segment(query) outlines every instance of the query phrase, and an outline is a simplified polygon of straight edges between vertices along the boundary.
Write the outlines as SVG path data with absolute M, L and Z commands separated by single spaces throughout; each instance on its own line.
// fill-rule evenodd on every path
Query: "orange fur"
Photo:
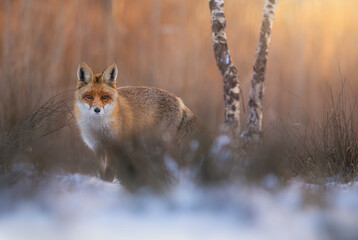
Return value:
M 78 70 L 77 90 L 75 96 L 75 116 L 84 142 L 101 158 L 100 163 L 100 172 L 103 179 L 112 180 L 114 175 L 110 172 L 110 162 L 107 158 L 106 147 L 102 140 L 107 139 L 114 139 L 122 141 L 145 132 L 150 131 L 160 134 L 168 134 L 178 142 L 195 130 L 196 118 L 192 112 L 183 103 L 181 99 L 171 93 L 161 89 L 150 87 L 121 87 L 116 89 L 117 68 L 115 64 L 110 65 L 100 74 L 94 75 L 91 70 L 85 63 L 80 63 Z

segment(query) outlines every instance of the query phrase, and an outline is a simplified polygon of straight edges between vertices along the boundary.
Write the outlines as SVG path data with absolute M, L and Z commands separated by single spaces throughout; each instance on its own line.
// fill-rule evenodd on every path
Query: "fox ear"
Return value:
M 107 66 L 105 70 L 104 70 L 102 74 L 103 78 L 103 81 L 107 84 L 113 87 L 117 86 L 116 85 L 116 81 L 118 72 L 117 65 L 114 63 L 110 64 L 112 65 Z
M 87 64 L 83 62 L 79 64 L 77 72 L 78 84 L 80 86 L 88 84 L 93 78 L 93 74 L 91 70 Z

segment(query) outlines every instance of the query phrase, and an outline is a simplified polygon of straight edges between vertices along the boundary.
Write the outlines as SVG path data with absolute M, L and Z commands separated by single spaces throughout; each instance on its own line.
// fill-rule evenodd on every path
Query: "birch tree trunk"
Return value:
M 266 0 L 260 34 L 255 59 L 253 70 L 253 75 L 250 88 L 248 105 L 246 125 L 246 130 L 242 133 L 242 137 L 249 141 L 253 140 L 256 141 L 261 139 L 262 133 L 263 102 L 264 87 L 264 83 L 266 67 L 268 52 L 271 36 L 271 32 L 275 11 L 277 4 L 278 0 Z
M 211 20 L 212 42 L 214 50 L 214 53 L 217 65 L 223 77 L 224 93 L 225 115 L 225 123 L 229 124 L 233 131 L 234 137 L 238 137 L 240 134 L 240 89 L 237 71 L 231 60 L 229 53 L 228 48 L 225 30 L 226 24 L 226 19 L 224 13 L 224 0 L 209 0 L 209 5 L 211 13 Z

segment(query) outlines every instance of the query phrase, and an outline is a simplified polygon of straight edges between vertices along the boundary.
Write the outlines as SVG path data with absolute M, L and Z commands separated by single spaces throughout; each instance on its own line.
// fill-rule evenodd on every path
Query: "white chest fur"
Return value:
M 77 105 L 80 112 L 80 117 L 77 119 L 77 123 L 81 132 L 82 139 L 91 150 L 95 150 L 101 147 L 101 143 L 104 139 L 109 138 L 113 138 L 116 136 L 116 132 L 112 130 L 112 125 L 115 120 L 111 115 L 112 111 L 111 106 L 109 106 L 103 109 L 104 113 L 99 115 L 94 115 L 89 106 L 85 104 L 78 103 Z

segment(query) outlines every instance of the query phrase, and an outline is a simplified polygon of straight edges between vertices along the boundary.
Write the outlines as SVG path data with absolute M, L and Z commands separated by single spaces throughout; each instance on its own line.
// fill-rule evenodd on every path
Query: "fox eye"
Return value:
M 86 98 L 89 99 L 93 99 L 92 95 L 86 95 Z
M 103 95 L 101 98 L 104 100 L 108 99 L 108 95 Z

